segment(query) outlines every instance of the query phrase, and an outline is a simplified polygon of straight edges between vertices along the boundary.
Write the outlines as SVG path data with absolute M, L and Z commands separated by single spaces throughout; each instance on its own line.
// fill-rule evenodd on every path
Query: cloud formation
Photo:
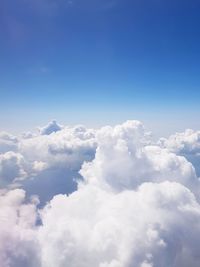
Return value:
M 0 154 L 0 185 L 1 187 L 5 187 L 6 185 L 10 185 L 16 181 L 19 180 L 23 180 L 26 176 L 26 172 L 24 169 L 24 160 L 22 155 L 21 154 L 10 151 L 3 154 Z
M 200 176 L 200 131 L 195 131 L 191 129 L 188 129 L 184 131 L 186 132 L 181 133 L 177 133 L 173 135 L 171 135 L 168 139 L 164 138 L 161 138 L 158 142 L 160 146 L 168 149 L 174 153 L 186 157 L 194 166 L 196 170 L 198 176 Z
M 8 151 L 4 148 L 13 148 L 4 143 L 0 161 L 0 177 L 1 182 L 7 181 L 0 191 L 0 267 L 23 267 L 27 266 L 36 267 L 105 267 L 181 267 L 200 267 L 200 228 L 199 181 L 196 169 L 183 152 L 182 144 L 194 154 L 198 154 L 198 139 L 195 132 L 187 132 L 168 139 L 162 139 L 155 144 L 141 122 L 137 121 L 128 121 L 122 124 L 113 127 L 107 126 L 98 130 L 88 129 L 82 126 L 70 127 L 63 127 L 52 131 L 52 125 L 59 125 L 54 122 L 43 128 L 45 133 L 41 132 L 37 135 L 29 135 L 25 137 L 8 138 L 10 143 L 14 142 L 13 151 Z M 70 182 L 75 184 L 71 191 L 66 185 Z M 30 196 L 37 193 L 42 201 L 39 205 L 38 196 Z M 12 189 L 19 186 L 23 189 Z
M 48 206 L 42 211 L 42 220 L 43 224 L 39 231 L 39 236 L 42 252 L 42 266 L 46 267 L 61 266 L 78 266 L 82 267 L 91 266 L 121 267 L 130 266 L 162 266 L 166 267 L 171 266 L 199 266 L 199 249 L 200 239 L 196 236 L 199 231 L 200 207 L 196 201 L 194 195 L 186 188 L 180 184 L 173 182 L 164 182 L 160 183 L 143 183 L 136 191 L 132 190 L 126 190 L 116 193 L 105 191 L 94 186 L 86 186 L 82 188 L 68 197 L 61 195 L 55 196 Z
M 20 189 L 16 189 L 7 192 L 2 190 L 0 193 L 0 266 L 5 267 L 26 267 L 28 266 L 33 267 L 40 266 L 39 251 L 39 245 L 37 240 L 36 231 L 37 212 L 36 210 L 37 198 L 33 198 L 27 205 L 25 202 L 25 192 Z
M 63 127 L 63 126 L 58 124 L 55 120 L 53 120 L 50 122 L 45 126 L 41 128 L 39 128 L 41 136 L 42 135 L 49 135 L 54 132 L 60 131 Z
M 40 198 L 42 204 L 51 199 L 55 194 L 62 193 L 70 193 L 76 189 L 77 185 L 76 180 L 81 178 L 79 172 L 84 161 L 89 161 L 93 159 L 95 154 L 96 146 L 95 130 L 91 129 L 87 129 L 83 126 L 79 125 L 74 127 L 64 127 L 60 125 L 55 121 L 52 121 L 45 126 L 40 128 L 38 134 L 28 133 L 18 137 L 5 133 L 0 134 L 0 188 L 9 187 L 19 187 L 19 185 L 27 191 L 28 195 L 37 194 Z

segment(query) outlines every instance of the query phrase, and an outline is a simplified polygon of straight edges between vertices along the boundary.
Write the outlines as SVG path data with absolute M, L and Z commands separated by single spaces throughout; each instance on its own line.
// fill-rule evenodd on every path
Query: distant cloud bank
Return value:
M 0 133 L 0 267 L 138 267 L 200 267 L 200 185 L 199 181 L 200 171 L 200 131 L 187 130 L 183 133 L 177 133 L 167 138 L 162 138 L 156 142 L 152 140 L 151 136 L 140 121 L 127 121 L 114 127 L 106 126 L 99 129 L 88 129 L 81 125 L 73 127 L 63 126 L 54 121 L 40 128 L 37 134 L 29 133 L 17 137 L 5 132 Z

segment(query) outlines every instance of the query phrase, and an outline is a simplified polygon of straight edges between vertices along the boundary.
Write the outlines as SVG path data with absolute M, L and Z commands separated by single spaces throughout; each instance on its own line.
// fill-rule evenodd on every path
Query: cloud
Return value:
M 62 195 L 55 196 L 48 206 L 42 212 L 42 220 L 43 224 L 39 231 L 39 238 L 41 246 L 42 258 L 42 266 L 49 267 L 57 266 L 62 267 L 67 265 L 72 266 L 86 267 L 91 266 L 99 267 L 158 266 L 166 267 L 171 266 L 199 266 L 199 247 L 200 239 L 196 236 L 199 231 L 198 221 L 200 218 L 200 212 L 199 205 L 196 201 L 194 195 L 186 188 L 178 183 L 170 182 L 163 182 L 161 183 L 144 183 L 136 190 L 125 190 L 119 193 L 108 192 L 94 186 L 87 185 L 70 195 L 69 197 Z
M 24 167 L 24 160 L 22 155 L 21 154 L 10 151 L 3 154 L 0 154 L 0 187 L 4 187 L 18 180 L 21 180 L 25 178 L 27 174 L 26 173 Z
M 39 195 L 42 203 L 49 200 L 56 194 L 61 193 L 70 193 L 75 190 L 77 186 L 77 182 L 76 180 L 81 178 L 79 172 L 84 161 L 89 161 L 93 159 L 95 154 L 96 146 L 95 131 L 93 130 L 87 129 L 82 126 L 71 127 L 65 127 L 56 132 L 55 131 L 48 135 L 40 135 L 30 138 L 21 140 L 19 147 L 20 152 L 24 157 L 31 167 L 32 179 L 27 179 L 24 183 L 25 188 L 28 192 L 30 194 L 34 193 Z
M 58 124 L 55 120 L 54 120 L 50 122 L 45 126 L 39 129 L 40 130 L 40 134 L 43 135 L 48 135 L 54 132 L 60 131 L 62 128 L 62 126 Z
M 36 233 L 36 228 L 37 212 L 36 207 L 37 201 L 33 198 L 29 204 L 25 204 L 25 192 L 20 189 L 16 189 L 8 192 L 0 192 L 0 266 L 5 267 L 28 267 L 26 266 L 35 267 L 40 267 L 39 252 L 39 248 Z
M 0 134 L 0 151 L 2 152 L 0 155 L 0 186 L 17 186 L 16 183 L 21 187 L 27 191 L 28 195 L 36 194 L 40 196 L 41 201 L 41 205 L 52 198 L 55 194 L 62 193 L 70 193 L 76 189 L 77 185 L 77 181 L 76 180 L 81 178 L 79 172 L 84 161 L 89 161 L 94 158 L 96 147 L 95 130 L 87 129 L 83 126 L 79 125 L 74 127 L 64 127 L 53 121 L 41 128 L 39 134 L 35 134 L 29 133 L 17 138 L 5 133 Z
M 181 155 L 187 158 L 187 160 L 191 162 L 194 166 L 196 170 L 198 176 L 200 176 L 200 131 L 195 131 L 191 129 L 188 129 L 184 131 L 186 132 L 178 133 L 171 135 L 168 139 L 164 138 L 161 138 L 158 143 L 162 147 L 166 148 L 176 154 Z
M 97 140 L 98 146 L 95 158 L 92 162 L 85 163 L 82 168 L 81 173 L 85 178 L 88 181 L 99 186 L 110 187 L 117 191 L 120 191 L 124 189 L 134 189 L 144 182 L 150 182 L 175 181 L 190 187 L 195 188 L 198 181 L 193 166 L 185 158 L 154 145 L 149 144 L 149 136 L 145 131 L 143 125 L 137 121 L 127 121 L 126 123 L 117 126 L 113 128 L 109 127 L 105 127 L 100 130 L 97 135 Z
M 0 191 L 0 266 L 5 267 L 67 267 L 142 267 L 180 267 L 200 267 L 200 226 L 199 179 L 191 162 L 187 160 L 174 143 L 175 136 L 170 140 L 162 139 L 156 144 L 151 141 L 151 137 L 141 122 L 137 121 L 128 121 L 113 127 L 107 126 L 97 130 L 87 129 L 83 126 L 65 127 L 47 134 L 30 135 L 16 139 L 17 145 L 16 151 L 6 151 L 1 154 L 2 159 L 6 158 L 9 166 L 16 166 L 5 169 L 5 174 L 13 168 L 12 175 L 9 181 L 11 186 L 15 181 L 14 177 L 19 176 L 20 170 L 24 170 L 26 174 L 20 185 L 22 189 L 11 190 L 9 185 Z M 190 143 L 190 151 L 197 153 L 198 139 L 193 136 L 194 132 L 188 132 L 184 140 L 182 134 L 178 143 Z M 37 196 L 31 196 L 37 193 L 42 202 L 40 205 Z M 169 142 L 173 144 L 170 149 Z
M 17 137 L 14 136 L 8 133 L 4 132 L 0 132 L 0 153 L 4 153 L 10 151 L 16 151 L 16 149 L 17 151 L 18 141 Z

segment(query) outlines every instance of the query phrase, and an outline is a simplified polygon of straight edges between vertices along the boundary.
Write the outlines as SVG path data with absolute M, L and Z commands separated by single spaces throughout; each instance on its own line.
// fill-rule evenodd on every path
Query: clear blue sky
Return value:
M 196 0 L 84 0 L 0 0 L 0 122 L 0 130 L 16 131 L 27 130 L 37 125 L 42 125 L 51 119 L 56 119 L 62 123 L 74 124 L 79 123 L 94 126 L 117 123 L 127 119 L 140 119 L 155 132 L 159 129 L 160 133 L 164 134 L 190 127 L 200 129 L 200 20 L 200 2 Z

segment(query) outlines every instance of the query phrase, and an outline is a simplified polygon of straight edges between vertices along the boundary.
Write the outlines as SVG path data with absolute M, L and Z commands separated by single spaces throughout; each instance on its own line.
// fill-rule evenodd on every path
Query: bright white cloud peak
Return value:
M 0 267 L 7 267 L 181 267 L 200 267 L 200 213 L 199 194 L 200 188 L 198 174 L 200 144 L 199 133 L 189 130 L 184 133 L 172 136 L 168 139 L 161 139 L 155 144 L 142 124 L 137 121 L 129 121 L 114 127 L 107 126 L 98 130 L 88 129 L 82 126 L 70 127 L 59 126 L 54 120 L 41 130 L 38 135 L 30 134 L 18 138 L 6 133 L 0 134 L 0 219 Z

